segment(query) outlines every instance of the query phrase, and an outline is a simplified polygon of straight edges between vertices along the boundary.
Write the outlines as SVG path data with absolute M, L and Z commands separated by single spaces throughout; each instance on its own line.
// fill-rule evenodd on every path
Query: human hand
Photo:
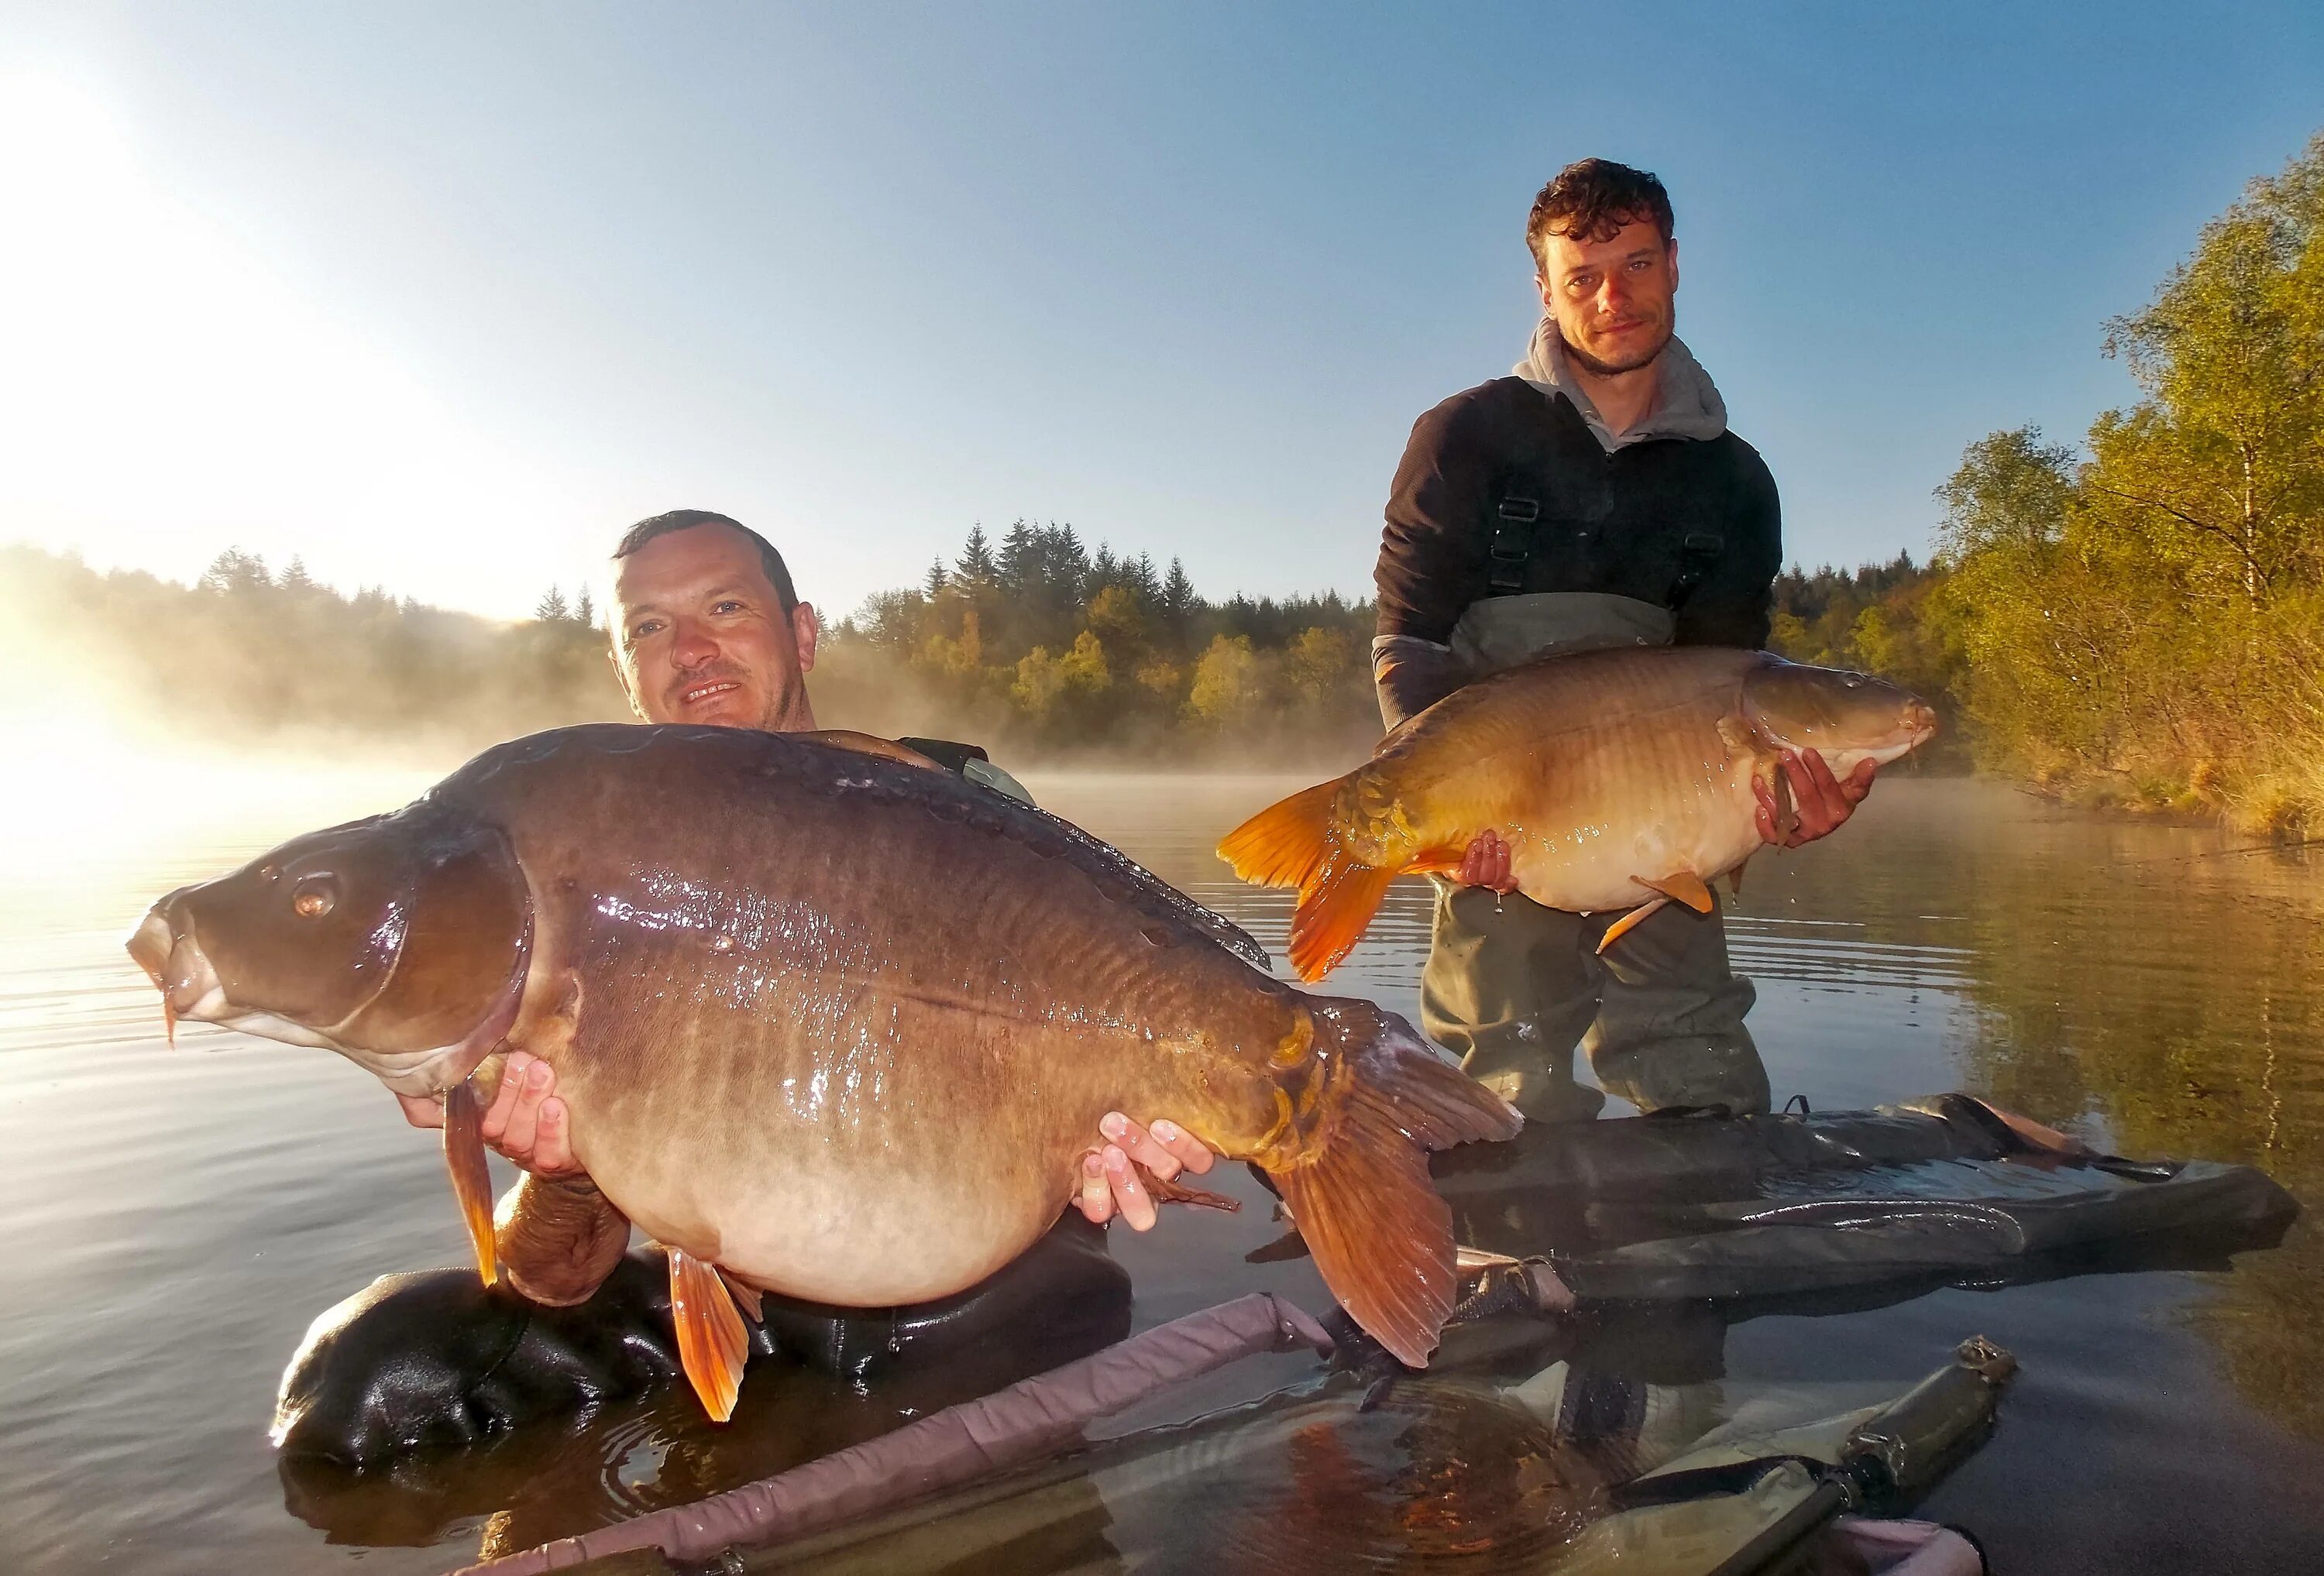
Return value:
M 1488 888 L 1504 895 L 1516 890 L 1517 884 L 1511 871 L 1511 852 L 1508 844 L 1495 829 L 1488 828 L 1476 834 L 1466 849 L 1461 864 L 1451 874 L 1451 880 L 1461 885 Z
M 1134 1161 L 1162 1181 L 1173 1180 L 1182 1170 L 1201 1175 L 1210 1170 L 1215 1157 L 1202 1141 L 1167 1120 L 1144 1129 L 1120 1112 L 1109 1112 L 1100 1122 L 1102 1147 L 1084 1157 L 1081 1189 L 1075 1203 L 1086 1218 L 1101 1225 L 1118 1213 L 1134 1230 L 1148 1230 L 1157 1219 L 1155 1202 L 1139 1179 Z
M 1860 761 L 1846 778 L 1836 778 L 1819 751 L 1784 751 L 1777 767 L 1784 775 L 1794 809 L 1793 826 L 1784 828 L 1773 780 L 1755 778 L 1753 786 L 1757 803 L 1756 820 L 1762 841 L 1791 849 L 1829 834 L 1847 820 L 1871 790 L 1877 764 L 1869 759 Z
M 536 1175 L 549 1177 L 576 1174 L 583 1169 L 570 1149 L 567 1107 L 554 1093 L 554 1072 L 549 1064 L 522 1051 L 512 1051 L 506 1059 L 493 1103 L 481 1117 L 478 1129 L 488 1146 L 521 1168 Z M 417 1128 L 441 1128 L 444 1119 L 439 1100 L 396 1095 L 409 1123 Z

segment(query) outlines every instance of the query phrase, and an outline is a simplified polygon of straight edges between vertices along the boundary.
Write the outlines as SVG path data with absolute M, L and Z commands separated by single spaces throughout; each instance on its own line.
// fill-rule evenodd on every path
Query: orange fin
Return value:
M 1459 870 L 1465 858 L 1466 845 L 1447 845 L 1424 851 L 1403 867 L 1399 873 L 1419 875 L 1451 874 Z
M 493 1203 L 484 1143 L 480 1133 L 481 1105 L 473 1080 L 466 1080 L 446 1091 L 444 1101 L 443 1149 L 454 1193 L 469 1233 L 481 1278 L 488 1287 L 498 1281 Z
M 728 1285 L 713 1266 L 674 1247 L 667 1248 L 670 1271 L 671 1310 L 683 1368 L 711 1419 L 723 1424 L 732 1417 L 749 1351 L 748 1334 Z
M 1157 1203 L 1174 1203 L 1231 1212 L 1239 1212 L 1241 1206 L 1240 1201 L 1227 1195 L 1194 1187 L 1179 1180 L 1161 1178 L 1133 1160 L 1150 1197 Z
M 1316 982 L 1336 966 L 1356 945 L 1377 912 L 1397 871 L 1335 858 L 1326 862 L 1313 883 L 1304 888 L 1290 926 L 1288 956 L 1299 979 Z
M 852 730 L 803 731 L 790 736 L 936 770 L 944 770 L 938 763 L 903 744 Z
M 1665 897 L 1683 903 L 1699 914 L 1709 914 L 1715 906 L 1713 895 L 1701 877 L 1690 871 L 1683 871 L 1658 879 L 1637 877 L 1640 883 L 1660 892 Z
M 752 1323 L 763 1323 L 764 1316 L 762 1294 L 759 1289 L 747 1284 L 730 1272 L 720 1268 L 719 1276 L 742 1313 Z
M 1595 950 L 1596 954 L 1601 955 L 1618 940 L 1671 900 L 1665 897 L 1658 897 L 1631 910 L 1609 928 Z
M 1305 889 L 1315 880 L 1333 845 L 1331 822 L 1334 802 L 1344 778 L 1307 788 L 1259 813 L 1231 832 L 1217 846 L 1218 856 L 1230 865 L 1238 878 L 1260 886 Z
M 1360 1000 L 1331 1001 L 1315 1014 L 1318 1037 L 1333 1041 L 1346 1071 L 1322 1096 L 1327 1108 L 1320 1147 L 1280 1169 L 1268 1166 L 1326 1285 L 1351 1317 L 1400 1361 L 1424 1367 L 1455 1303 L 1458 1284 L 1450 1211 L 1433 1185 L 1426 1154 L 1466 1140 L 1510 1138 L 1522 1124 L 1517 1111 L 1443 1059 L 1402 1020 Z

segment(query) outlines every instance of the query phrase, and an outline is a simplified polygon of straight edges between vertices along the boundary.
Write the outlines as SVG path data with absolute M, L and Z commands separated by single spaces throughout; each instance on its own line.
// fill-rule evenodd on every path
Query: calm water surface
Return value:
M 862 1396 L 805 1374 L 755 1369 L 733 1427 L 712 1431 L 680 1392 L 362 1479 L 281 1473 L 264 1439 L 278 1372 L 313 1315 L 382 1272 L 466 1260 L 433 1137 L 406 1129 L 386 1092 L 339 1058 L 193 1026 L 165 1046 L 154 995 L 118 947 L 127 923 L 160 891 L 221 871 L 285 835 L 401 802 L 425 777 L 348 771 L 211 778 L 182 796 L 165 781 L 124 802 L 20 789 L 0 858 L 0 1178 L 11 1263 L 0 1280 L 0 1568 L 14 1571 L 436 1570 L 761 1476 L 956 1398 L 941 1375 Z M 1732 1378 L 1910 1383 L 1974 1332 L 2015 1350 L 2026 1365 L 1994 1440 L 1925 1509 L 1978 1530 L 2010 1572 L 2324 1569 L 2324 859 L 2248 849 L 2226 834 L 2074 815 L 1987 784 L 1888 781 L 1847 834 L 1819 848 L 1756 862 L 1731 926 L 1739 964 L 1760 987 L 1754 1025 L 1777 1089 L 1831 1108 L 1963 1087 L 2133 1154 L 2251 1161 L 2288 1184 L 2310 1212 L 2280 1250 L 2244 1256 L 2231 1273 L 2120 1275 L 1984 1292 L 1944 1291 L 1875 1313 L 1747 1321 L 1726 1334 Z M 1288 896 L 1241 888 L 1207 853 L 1218 833 L 1294 785 L 1284 779 L 1037 778 L 1038 795 L 1279 947 Z M 1141 1326 L 1253 1288 L 1326 1301 L 1305 1263 L 1249 1267 L 1241 1255 L 1277 1234 L 1261 1208 L 1232 1217 L 1180 1215 L 1115 1249 L 1137 1276 Z M 1426 934 L 1426 888 L 1409 884 L 1332 985 L 1410 1013 Z M 1271 1371 L 1258 1362 L 1220 1383 L 1265 1388 Z

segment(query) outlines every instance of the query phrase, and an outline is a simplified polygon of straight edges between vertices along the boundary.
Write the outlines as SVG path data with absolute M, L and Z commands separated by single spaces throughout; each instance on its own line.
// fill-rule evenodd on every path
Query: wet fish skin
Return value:
M 1262 812 L 1229 834 L 1218 851 L 1244 880 L 1301 889 L 1291 954 L 1302 978 L 1319 979 L 1353 945 L 1397 873 L 1451 871 L 1479 832 L 1494 829 L 1508 842 L 1517 890 L 1547 907 L 1592 914 L 1679 899 L 1707 909 L 1709 880 L 1736 870 L 1760 847 L 1754 780 L 1775 781 L 1783 751 L 1814 748 L 1840 776 L 1864 760 L 1893 760 L 1932 734 L 1935 714 L 1916 696 L 1877 677 L 1786 662 L 1767 653 L 1713 647 L 1607 650 L 1545 659 L 1499 673 L 1449 696 L 1390 734 L 1366 765 Z
M 525 1049 L 555 1067 L 576 1153 L 607 1203 L 685 1258 L 748 1286 L 846 1306 L 926 1301 L 971 1286 L 1029 1245 L 1067 1203 L 1098 1118 L 1113 1108 L 1168 1112 L 1221 1153 L 1268 1167 L 1313 1235 L 1318 1264 L 1352 1313 L 1410 1361 L 1423 1360 L 1451 1301 L 1450 1221 L 1426 1178 L 1425 1149 L 1516 1130 L 1515 1114 L 1439 1059 L 1405 1023 L 1361 1001 L 1311 997 L 1259 972 L 1232 949 L 1240 934 L 1073 827 L 934 770 L 825 742 L 734 730 L 609 725 L 562 730 L 488 751 L 405 811 L 340 831 L 335 874 L 366 891 L 408 863 L 410 839 L 466 827 L 473 876 L 515 871 L 524 941 L 473 933 L 482 955 L 447 1001 L 401 1003 L 448 1042 L 395 1062 L 399 1087 L 456 1085 L 495 1045 Z M 242 873 L 164 899 L 132 946 L 148 967 L 192 948 L 265 957 L 244 935 L 276 936 L 283 998 L 329 972 L 331 948 L 281 942 L 280 890 Z M 276 984 L 249 967 L 205 1010 L 364 1060 L 376 1053 L 280 1010 Z M 355 1019 L 370 1037 L 410 1041 L 410 1024 L 390 1021 L 387 990 Z M 461 922 L 412 899 L 398 908 L 411 934 L 450 934 Z M 573 1262 L 513 1276 L 575 1294 Z M 521 969 L 503 1007 L 480 985 L 494 970 Z M 565 1218 L 557 1233 L 566 1244 L 600 1240 Z M 504 1011 L 491 1046 L 475 1041 Z

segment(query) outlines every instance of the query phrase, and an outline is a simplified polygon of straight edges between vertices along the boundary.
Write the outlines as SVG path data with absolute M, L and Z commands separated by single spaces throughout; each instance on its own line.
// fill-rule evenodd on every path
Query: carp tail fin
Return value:
M 469 1235 L 481 1279 L 489 1287 L 498 1280 L 493 1200 L 481 1129 L 482 1102 L 472 1077 L 447 1090 L 444 1096 L 443 1149 L 453 1190 Z
M 1354 946 L 1372 920 L 1398 871 L 1335 856 L 1325 860 L 1320 871 L 1303 888 L 1290 928 L 1288 956 L 1299 979 L 1316 982 L 1336 966 Z
M 1268 1167 L 1328 1287 L 1359 1325 L 1408 1367 L 1424 1367 L 1455 1303 L 1456 1259 L 1450 1211 L 1433 1186 L 1427 1153 L 1473 1139 L 1505 1139 L 1517 1134 L 1522 1120 L 1512 1108 L 1446 1062 L 1403 1020 L 1364 1001 L 1316 1002 L 1317 1037 L 1334 1039 L 1347 1072 L 1324 1096 L 1319 1147 L 1282 1169 Z
M 1240 879 L 1257 885 L 1305 889 L 1314 881 L 1334 844 L 1331 825 L 1332 809 L 1343 779 L 1336 779 L 1298 792 L 1250 817 L 1221 840 L 1215 851 Z
M 732 1417 L 749 1351 L 749 1337 L 731 1288 L 715 1267 L 674 1247 L 667 1247 L 670 1274 L 671 1310 L 682 1367 L 712 1420 L 724 1424 Z

